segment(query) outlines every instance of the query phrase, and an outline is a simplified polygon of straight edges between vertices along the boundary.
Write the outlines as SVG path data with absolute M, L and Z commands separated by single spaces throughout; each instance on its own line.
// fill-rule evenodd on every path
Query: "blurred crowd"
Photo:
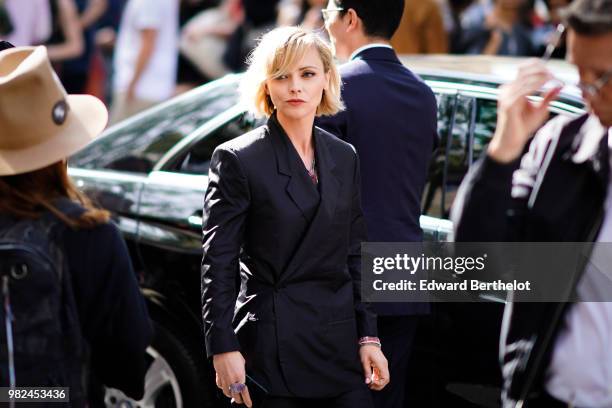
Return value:
M 88 93 L 100 97 L 111 109 L 111 121 L 115 122 L 162 101 L 231 72 L 243 71 L 248 54 L 263 33 L 277 26 L 298 24 L 317 30 L 321 36 L 326 36 L 322 11 L 328 5 L 325 0 L 7 0 L 0 0 L 0 38 L 17 46 L 47 44 L 50 58 L 68 93 Z M 398 54 L 424 54 L 439 53 L 520 56 L 540 56 L 555 34 L 559 21 L 558 10 L 568 5 L 572 0 L 406 0 L 402 22 L 392 41 Z M 562 40 L 552 58 L 563 58 L 566 51 Z

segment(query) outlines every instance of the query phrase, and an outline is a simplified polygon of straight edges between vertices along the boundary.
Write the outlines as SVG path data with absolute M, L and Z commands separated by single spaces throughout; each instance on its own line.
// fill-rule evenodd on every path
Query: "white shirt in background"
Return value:
M 561 330 L 555 342 L 552 357 L 547 374 L 546 389 L 551 396 L 580 408 L 612 408 L 612 302 L 579 302 L 571 306 L 565 317 L 565 325 Z M 605 216 L 597 239 L 597 243 L 607 243 L 596 246 L 577 288 L 578 297 L 582 299 L 612 299 L 612 174 L 611 174 L 605 206 Z M 612 158 L 612 130 L 608 130 L 608 142 L 610 146 L 610 153 Z
M 157 34 L 153 53 L 135 89 L 135 98 L 155 102 L 162 101 L 172 96 L 175 90 L 177 65 L 179 32 L 178 28 L 179 10 L 178 0 L 129 0 L 125 7 L 120 25 L 114 60 L 114 83 L 113 88 L 115 92 L 125 92 L 132 80 L 137 59 L 140 48 L 140 31 L 144 29 L 157 29 Z
M 29 46 L 42 44 L 48 39 L 51 34 L 51 14 L 48 0 L 5 0 L 5 6 L 13 26 L 13 32 L 6 36 L 0 38 L 9 42 L 16 46 Z

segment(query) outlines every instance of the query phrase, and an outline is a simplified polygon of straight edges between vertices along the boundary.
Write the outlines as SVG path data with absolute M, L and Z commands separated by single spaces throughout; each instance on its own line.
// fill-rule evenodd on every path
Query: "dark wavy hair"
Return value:
M 12 216 L 16 218 L 38 218 L 46 211 L 50 211 L 69 226 L 76 229 L 83 228 L 90 228 L 109 221 L 110 215 L 106 210 L 96 208 L 86 196 L 78 190 L 67 173 L 67 165 L 65 161 L 60 161 L 41 169 L 21 174 L 6 176 L 0 176 L 0 213 Z M 85 208 L 85 212 L 78 218 L 70 218 L 55 207 L 54 200 L 64 197 L 69 198 Z

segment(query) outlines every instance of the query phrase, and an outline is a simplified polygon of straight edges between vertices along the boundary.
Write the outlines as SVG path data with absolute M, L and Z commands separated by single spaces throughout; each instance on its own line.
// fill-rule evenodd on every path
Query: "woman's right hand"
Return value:
M 241 393 L 230 393 L 230 385 L 235 383 L 244 384 L 246 379 L 245 366 L 245 360 L 239 351 L 233 351 L 230 352 L 213 355 L 213 363 L 216 374 L 216 384 L 228 398 L 232 398 L 234 402 L 251 407 L 252 403 L 246 385 Z
M 371 390 L 381 391 L 390 381 L 390 375 L 387 360 L 382 352 L 380 347 L 376 345 L 365 344 L 360 346 L 359 353 L 365 376 L 365 382 Z
M 518 158 L 521 154 L 529 138 L 548 118 L 548 104 L 555 99 L 561 89 L 560 85 L 548 91 L 539 103 L 532 102 L 527 98 L 536 92 L 549 81 L 555 78 L 540 60 L 531 60 L 520 68 L 516 79 L 500 88 L 500 92 L 498 100 L 498 117 L 496 131 L 488 147 L 488 156 L 501 163 L 508 163 Z

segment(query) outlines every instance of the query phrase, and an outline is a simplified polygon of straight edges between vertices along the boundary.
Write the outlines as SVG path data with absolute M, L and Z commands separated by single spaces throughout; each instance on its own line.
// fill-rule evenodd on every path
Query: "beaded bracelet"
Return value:
M 380 349 L 381 347 L 381 343 L 379 338 L 378 337 L 374 337 L 364 336 L 366 337 L 361 337 L 357 343 L 361 346 L 368 344 L 377 345 Z

